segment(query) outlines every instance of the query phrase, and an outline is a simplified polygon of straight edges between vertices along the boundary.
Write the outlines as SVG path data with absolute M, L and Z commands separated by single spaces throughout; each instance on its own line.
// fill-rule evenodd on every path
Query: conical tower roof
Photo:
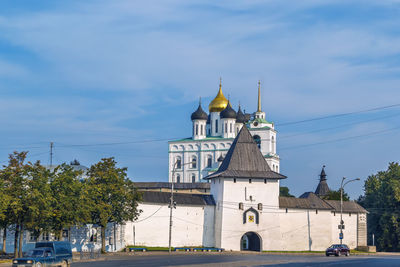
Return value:
M 326 196 L 330 191 L 329 187 L 327 183 L 326 174 L 324 168 L 325 168 L 325 164 L 322 168 L 320 176 L 320 181 L 315 191 L 315 194 L 320 197 Z
M 247 127 L 243 127 L 232 144 L 219 169 L 214 173 L 206 177 L 205 179 L 220 178 L 237 178 L 282 179 L 287 177 L 271 170 L 269 166 L 251 135 Z

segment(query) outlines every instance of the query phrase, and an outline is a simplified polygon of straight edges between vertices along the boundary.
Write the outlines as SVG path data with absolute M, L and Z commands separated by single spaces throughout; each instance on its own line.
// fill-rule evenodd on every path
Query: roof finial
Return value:
M 199 98 L 199 106 L 201 106 L 201 95 Z
M 219 89 L 221 90 L 222 88 L 222 77 L 220 77 Z
M 261 94 L 260 89 L 261 91 L 261 84 L 259 79 L 258 84 L 258 105 L 257 112 L 262 112 L 261 109 Z

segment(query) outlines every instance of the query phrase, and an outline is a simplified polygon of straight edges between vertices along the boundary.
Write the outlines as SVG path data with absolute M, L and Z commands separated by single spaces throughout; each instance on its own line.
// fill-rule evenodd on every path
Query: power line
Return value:
M 326 141 L 322 142 L 313 143 L 309 144 L 301 145 L 289 147 L 280 148 L 280 150 L 284 150 L 301 148 L 311 146 L 319 145 L 337 142 L 354 139 L 370 136 L 384 133 L 397 130 L 400 129 L 400 127 L 396 127 L 394 128 L 388 129 L 386 130 L 378 131 L 366 134 L 353 136 L 347 137 L 331 140 Z
M 341 117 L 352 115 L 369 112 L 374 111 L 391 108 L 400 106 L 400 104 L 395 104 L 391 105 L 384 106 L 368 109 L 351 112 L 335 114 L 324 116 L 308 119 L 296 121 L 289 122 L 276 124 L 274 125 L 278 126 L 284 126 L 298 124 L 308 122 L 321 120 L 326 119 L 336 118 Z
M 398 114 L 393 114 L 388 116 L 380 117 L 366 120 L 362 120 L 362 121 L 345 124 L 340 125 L 333 127 L 318 129 L 311 131 L 310 131 L 303 133 L 288 135 L 284 135 L 279 137 L 279 139 L 282 139 L 294 137 L 305 135 L 312 133 L 324 131 L 333 130 L 339 128 L 350 126 L 352 126 L 363 123 L 371 121 L 379 120 L 383 120 L 389 118 L 395 117 L 400 115 L 400 113 L 396 113 Z

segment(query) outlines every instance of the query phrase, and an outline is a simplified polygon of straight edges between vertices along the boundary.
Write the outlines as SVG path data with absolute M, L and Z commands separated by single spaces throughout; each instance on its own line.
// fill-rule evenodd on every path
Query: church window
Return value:
M 316 210 L 316 214 L 318 214 L 318 210 Z
M 182 182 L 180 180 L 180 175 L 178 173 L 177 178 L 177 183 L 178 183 Z
M 249 183 L 252 183 L 252 179 L 249 179 Z
M 254 135 L 253 138 L 259 148 L 261 148 L 261 137 L 258 135 Z
M 217 134 L 218 130 L 218 120 L 219 119 L 215 120 L 215 128 L 216 130 L 215 131 Z
M 228 133 L 227 127 L 227 123 L 225 123 L 225 133 Z
M 233 179 L 234 183 L 236 183 L 236 178 Z
M 231 134 L 233 129 L 232 128 L 232 123 L 230 123 L 230 132 Z
M 258 203 L 258 207 L 257 205 L 258 210 L 262 210 L 263 208 L 263 207 L 262 203 Z
M 192 183 L 195 183 L 196 182 L 196 178 L 195 174 L 192 174 Z
M 178 157 L 176 159 L 176 167 L 177 169 L 181 169 L 182 165 L 181 167 L 182 163 L 181 165 L 181 159 L 182 158 Z
M 267 179 L 264 179 L 264 183 L 266 184 L 267 183 Z
M 239 203 L 239 209 L 242 210 L 244 209 L 244 205 L 241 201 L 241 203 Z
M 210 168 L 212 167 L 212 157 L 210 156 L 208 156 L 207 161 L 207 167 Z
M 198 124 L 196 124 L 196 132 L 195 130 L 197 136 L 198 134 Z
M 197 168 L 197 160 L 196 156 L 193 156 L 192 158 L 191 167 L 193 168 Z
M 336 216 L 336 212 L 335 211 L 333 212 L 334 216 Z
M 203 125 L 201 125 L 200 128 L 200 134 L 203 135 Z
M 286 208 L 286 213 L 288 213 L 288 208 Z
M 349 217 L 351 217 L 351 213 L 349 213 Z

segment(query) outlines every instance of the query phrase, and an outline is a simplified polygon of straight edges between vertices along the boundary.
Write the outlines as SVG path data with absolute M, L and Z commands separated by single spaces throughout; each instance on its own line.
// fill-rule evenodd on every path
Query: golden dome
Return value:
M 222 90 L 221 81 L 220 83 L 219 90 L 217 95 L 214 99 L 209 105 L 209 111 L 212 112 L 220 112 L 226 108 L 228 104 L 228 100 L 225 97 L 222 92 Z

